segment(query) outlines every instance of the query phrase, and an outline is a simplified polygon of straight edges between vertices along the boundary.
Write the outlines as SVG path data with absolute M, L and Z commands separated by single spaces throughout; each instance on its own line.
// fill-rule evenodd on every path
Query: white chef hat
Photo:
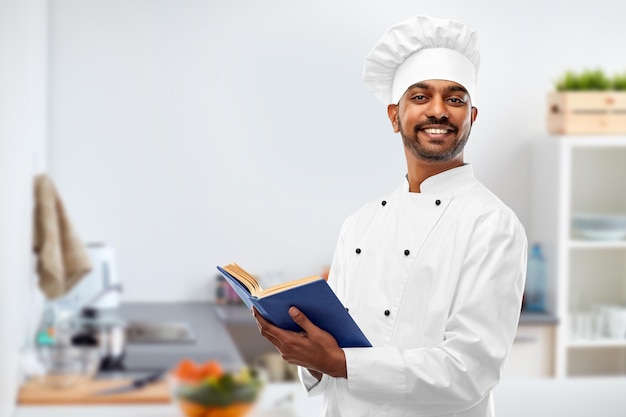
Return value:
M 363 80 L 370 91 L 385 104 L 397 103 L 408 88 L 415 83 L 431 79 L 437 79 L 453 81 L 463 86 L 468 92 L 474 105 L 477 72 L 480 58 L 477 48 L 477 34 L 475 30 L 462 23 L 446 19 L 440 19 L 427 16 L 417 16 L 392 26 L 383 36 L 367 55 L 363 75 Z

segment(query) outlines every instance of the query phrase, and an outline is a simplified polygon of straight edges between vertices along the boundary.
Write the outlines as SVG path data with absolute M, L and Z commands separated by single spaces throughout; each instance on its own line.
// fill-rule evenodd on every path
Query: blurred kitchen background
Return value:
M 120 304 L 214 303 L 219 289 L 215 266 L 236 262 L 258 275 L 265 285 L 326 271 L 344 218 L 364 203 L 399 185 L 406 170 L 401 141 L 391 130 L 384 106 L 367 91 L 361 80 L 364 57 L 388 26 L 418 13 L 457 19 L 478 28 L 481 57 L 476 102 L 480 112 L 465 153 L 478 178 L 515 211 L 526 227 L 530 243 L 541 243 L 548 267 L 546 312 L 527 314 L 509 374 L 538 381 L 584 376 L 625 375 L 626 341 L 593 346 L 566 343 L 562 313 L 591 310 L 600 303 L 624 303 L 624 245 L 620 242 L 598 248 L 607 252 L 601 263 L 617 263 L 621 279 L 595 298 L 565 308 L 562 302 L 576 296 L 558 292 L 569 287 L 567 259 L 590 256 L 568 253 L 561 234 L 552 231 L 568 212 L 561 187 L 587 170 L 610 163 L 623 165 L 626 134 L 597 137 L 600 148 L 589 166 L 581 155 L 593 137 L 572 138 L 583 150 L 572 149 L 546 130 L 547 96 L 564 72 L 600 69 L 609 74 L 626 72 L 626 60 L 620 46 L 626 37 L 623 1 L 611 0 L 495 2 L 486 0 L 429 2 L 406 0 L 375 1 L 133 0 L 0 0 L 0 331 L 0 410 L 12 410 L 19 382 L 15 374 L 21 352 L 41 311 L 32 251 L 33 176 L 44 172 L 54 181 L 76 232 L 85 243 L 101 242 L 115 250 L 115 279 L 124 284 Z M 626 174 L 618 169 L 587 189 L 614 188 L 611 210 L 626 213 L 622 182 L 609 180 Z M 621 377 L 602 387 L 607 407 L 622 400 L 610 390 L 625 386 Z M 580 209 L 602 212 L 585 201 L 585 195 L 577 195 Z M 598 270 L 581 267 L 590 279 Z

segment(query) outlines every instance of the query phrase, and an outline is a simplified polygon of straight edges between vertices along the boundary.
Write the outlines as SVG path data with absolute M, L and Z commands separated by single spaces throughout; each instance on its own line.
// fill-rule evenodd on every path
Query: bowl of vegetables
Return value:
M 225 370 L 218 361 L 209 361 L 201 364 L 185 359 L 178 364 L 170 373 L 169 378 L 172 397 L 186 417 L 242 417 L 248 414 L 254 406 L 264 384 L 254 370 L 247 367 L 242 367 L 236 370 Z

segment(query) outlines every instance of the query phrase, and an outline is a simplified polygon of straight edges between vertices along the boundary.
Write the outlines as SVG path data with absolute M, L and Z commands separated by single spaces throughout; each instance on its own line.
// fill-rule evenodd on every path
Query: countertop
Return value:
M 551 417 L 555 416 L 584 417 L 598 415 L 605 417 L 624 417 L 626 408 L 626 377 L 610 378 L 544 379 L 503 379 L 495 390 L 497 417 Z M 164 320 L 185 321 L 192 326 L 197 338 L 197 344 L 172 346 L 130 345 L 126 357 L 133 366 L 143 365 L 151 367 L 155 365 L 167 366 L 185 356 L 198 360 L 214 358 L 232 363 L 241 363 L 241 359 L 224 323 L 249 323 L 253 320 L 246 309 L 235 306 L 218 306 L 210 303 L 192 302 L 188 303 L 126 303 L 121 306 L 120 312 L 124 318 L 142 320 Z M 174 404 L 161 405 L 69 406 L 19 406 L 14 417 L 110 417 L 177 417 L 182 416 Z M 297 382 L 270 383 L 264 391 L 257 407 L 249 417 L 316 417 L 321 403 L 320 397 L 308 398 Z M 538 324 L 553 325 L 558 323 L 558 318 L 549 314 L 523 313 L 520 319 L 520 325 L 533 325 Z
M 150 417 L 183 417 L 175 404 L 165 405 L 117 405 L 95 406 L 19 406 L 14 417 Z M 270 383 L 264 389 L 258 403 L 248 417 L 317 417 L 321 402 L 321 397 L 308 398 L 298 383 L 293 382 L 289 383 Z
M 559 323 L 558 317 L 552 313 L 546 312 L 545 313 L 529 312 L 522 311 L 519 321 L 519 325 L 555 325 Z
M 217 314 L 214 304 L 207 302 L 143 302 L 139 303 L 122 303 L 118 313 L 124 320 L 153 321 L 176 321 L 188 323 L 192 328 L 196 338 L 195 343 L 155 344 L 131 344 L 127 345 L 124 363 L 128 369 L 142 369 L 171 368 L 182 359 L 186 358 L 199 362 L 216 359 L 227 366 L 235 366 L 240 365 L 244 362 L 237 348 Z
M 496 412 L 497 417 L 588 417 L 592 416 L 611 417 L 624 417 L 626 408 L 626 377 L 616 378 L 543 379 L 515 380 L 502 380 L 494 392 Z M 308 398 L 297 383 L 284 384 L 270 384 L 264 392 L 256 408 L 248 417 L 316 417 L 320 408 L 321 397 Z M 110 406 L 38 407 L 34 406 L 19 407 L 14 417 L 182 417 L 174 405 L 161 406 Z
M 254 323 L 254 319 L 245 305 L 216 305 L 214 307 L 218 317 L 223 321 L 227 323 Z M 532 312 L 522 311 L 520 315 L 519 324 L 522 325 L 529 325 L 542 324 L 549 325 L 558 324 L 559 320 L 555 315 L 549 312 Z

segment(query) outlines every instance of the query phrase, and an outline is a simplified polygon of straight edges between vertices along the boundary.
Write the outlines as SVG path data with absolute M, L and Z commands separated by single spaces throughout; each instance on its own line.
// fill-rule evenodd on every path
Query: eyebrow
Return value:
M 425 82 L 418 82 L 416 83 L 411 85 L 407 90 L 414 89 L 412 88 L 417 88 L 429 90 L 433 88 L 432 87 L 431 85 Z M 452 85 L 448 86 L 448 91 L 453 92 L 461 92 L 467 94 L 469 93 L 467 91 L 463 86 L 459 85 Z
M 452 85 L 450 86 L 449 86 L 448 90 L 452 92 L 462 92 L 466 94 L 468 94 L 468 93 L 467 89 L 462 86 L 458 85 Z

